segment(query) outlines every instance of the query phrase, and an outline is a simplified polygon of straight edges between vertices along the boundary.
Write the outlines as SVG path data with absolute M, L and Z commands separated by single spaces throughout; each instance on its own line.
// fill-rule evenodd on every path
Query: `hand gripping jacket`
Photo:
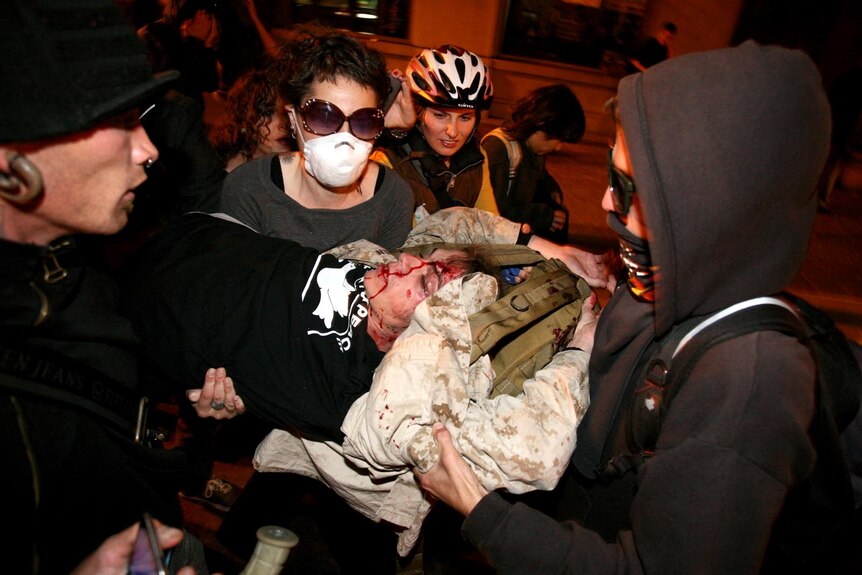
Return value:
M 435 50 L 426 49 L 412 59 L 407 66 L 407 79 L 414 95 L 420 103 L 457 108 L 488 109 L 493 96 L 493 87 L 488 69 L 479 56 L 462 48 L 452 45 L 444 45 Z
M 532 270 L 527 279 L 515 285 L 500 284 L 501 293 L 496 301 L 469 315 L 470 330 L 473 338 L 470 359 L 471 366 L 484 354 L 490 357 L 494 375 L 491 397 L 506 394 L 516 397 L 523 392 L 523 384 L 551 362 L 555 353 L 561 350 L 571 331 L 576 325 L 581 314 L 582 304 L 592 292 L 586 281 L 573 274 L 560 260 L 548 260 L 530 248 L 515 244 L 477 244 L 431 243 L 395 250 L 426 258 L 437 249 L 462 249 L 472 247 L 488 268 L 499 268 L 531 266 Z

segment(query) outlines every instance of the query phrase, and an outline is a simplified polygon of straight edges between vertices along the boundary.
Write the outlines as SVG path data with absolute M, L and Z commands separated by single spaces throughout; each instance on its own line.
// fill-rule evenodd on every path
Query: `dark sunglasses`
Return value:
M 354 111 L 350 116 L 346 116 L 338 107 L 328 101 L 311 98 L 300 107 L 299 111 L 304 127 L 307 131 L 317 135 L 326 136 L 338 132 L 346 120 L 350 131 L 354 136 L 362 140 L 374 140 L 381 134 L 384 126 L 384 113 L 378 108 L 364 108 Z
M 615 212 L 621 215 L 627 215 L 630 209 L 632 202 L 632 197 L 635 191 L 635 185 L 631 178 L 614 166 L 612 153 L 614 149 L 609 149 L 608 154 L 609 184 Z

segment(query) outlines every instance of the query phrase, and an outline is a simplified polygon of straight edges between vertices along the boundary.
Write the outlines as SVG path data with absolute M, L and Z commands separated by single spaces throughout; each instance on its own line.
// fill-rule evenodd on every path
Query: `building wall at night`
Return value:
M 860 65 L 859 55 L 862 51 L 862 3 L 857 0 L 795 0 L 780 3 L 765 0 L 255 0 L 278 34 L 297 22 L 316 21 L 354 31 L 386 55 L 389 66 L 403 69 L 410 58 L 423 49 L 449 43 L 460 45 L 480 55 L 490 67 L 496 93 L 489 116 L 493 120 L 503 119 L 516 100 L 535 87 L 560 82 L 569 85 L 582 101 L 587 117 L 587 137 L 607 139 L 613 127 L 602 106 L 613 95 L 619 78 L 623 76 L 626 56 L 666 21 L 675 22 L 679 31 L 672 46 L 675 56 L 733 45 L 747 38 L 805 49 L 815 59 L 823 74 L 826 85 L 848 68 Z
M 529 91 L 540 86 L 558 82 L 566 84 L 575 92 L 584 107 L 587 118 L 587 138 L 606 140 L 612 135 L 613 126 L 602 106 L 613 95 L 622 72 L 619 68 L 581 66 L 552 59 L 532 58 L 506 54 L 502 51 L 506 42 L 507 3 L 495 0 L 413 0 L 407 41 L 378 37 L 371 43 L 385 55 L 390 66 L 403 69 L 410 58 L 423 48 L 449 43 L 460 45 L 479 54 L 490 68 L 495 88 L 495 98 L 489 115 L 493 119 L 503 119 L 515 101 Z M 729 45 L 743 0 L 642 0 L 645 9 L 639 42 L 667 20 L 675 21 L 680 31 L 674 45 L 677 54 L 699 51 Z

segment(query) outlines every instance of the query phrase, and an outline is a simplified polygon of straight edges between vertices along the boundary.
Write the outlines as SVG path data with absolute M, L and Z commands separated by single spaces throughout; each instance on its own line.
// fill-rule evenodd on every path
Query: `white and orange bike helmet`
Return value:
M 415 99 L 421 104 L 458 108 L 487 109 L 490 105 L 493 95 L 493 87 L 488 68 L 479 56 L 458 46 L 444 45 L 436 49 L 425 49 L 408 63 L 406 76 Z

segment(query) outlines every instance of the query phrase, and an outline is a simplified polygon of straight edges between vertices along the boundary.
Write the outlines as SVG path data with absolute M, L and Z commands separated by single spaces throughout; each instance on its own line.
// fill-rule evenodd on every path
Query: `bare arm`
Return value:
M 256 9 L 255 0 L 242 0 L 248 12 L 250 18 L 261 40 L 266 54 L 273 58 L 277 58 L 279 54 L 279 44 L 260 19 Z

